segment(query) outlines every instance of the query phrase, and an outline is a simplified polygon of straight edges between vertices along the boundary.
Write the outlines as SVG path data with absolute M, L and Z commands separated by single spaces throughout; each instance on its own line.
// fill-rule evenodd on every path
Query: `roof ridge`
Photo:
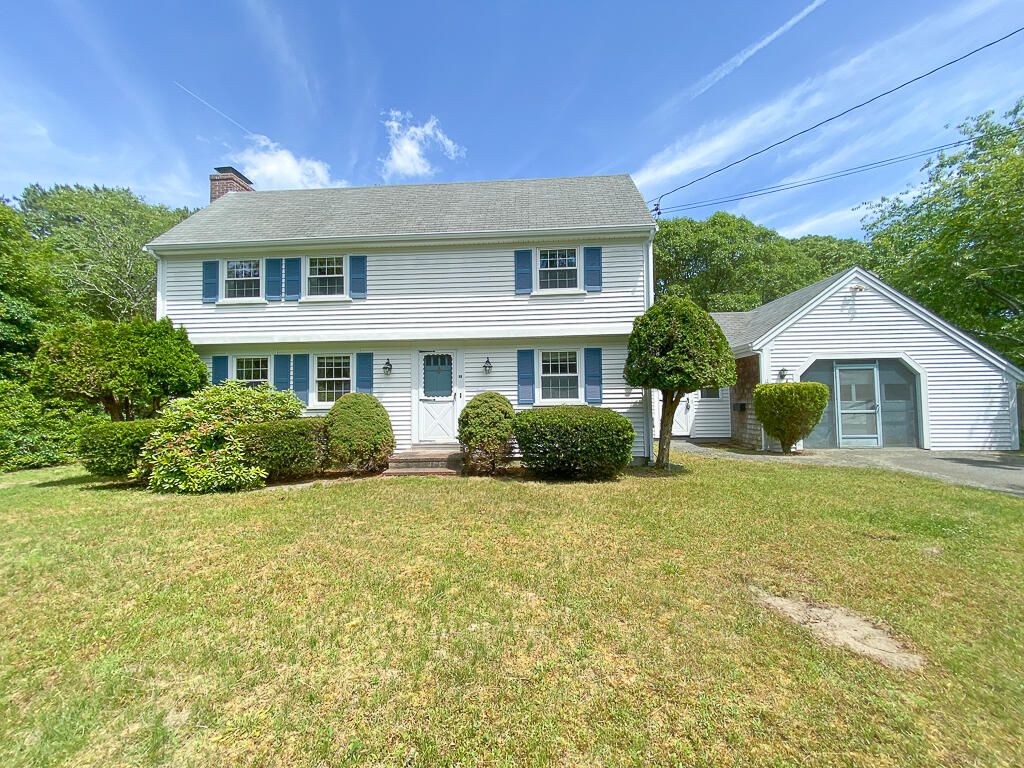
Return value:
M 392 189 L 396 188 L 409 189 L 418 187 L 459 186 L 491 184 L 536 182 L 541 181 L 548 182 L 557 181 L 626 178 L 633 179 L 630 173 L 622 173 L 618 174 L 581 175 L 567 176 L 518 178 L 470 180 L 456 181 L 407 183 L 393 184 L 379 184 L 356 186 L 339 186 L 253 190 L 245 192 L 258 194 L 302 192 L 346 191 L 356 191 L 378 189 Z

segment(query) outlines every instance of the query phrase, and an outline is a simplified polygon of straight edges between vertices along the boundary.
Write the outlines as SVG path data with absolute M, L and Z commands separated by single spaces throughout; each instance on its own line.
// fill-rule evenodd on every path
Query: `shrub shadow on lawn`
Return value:
M 86 474 L 55 480 L 45 481 L 32 484 L 36 488 L 79 487 L 83 490 L 91 491 L 112 490 L 135 490 L 140 491 L 145 490 L 145 486 L 127 480 L 105 479 Z

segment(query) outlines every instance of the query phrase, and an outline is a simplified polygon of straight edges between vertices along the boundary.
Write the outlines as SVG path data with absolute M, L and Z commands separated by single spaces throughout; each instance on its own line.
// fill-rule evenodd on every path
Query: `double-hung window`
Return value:
M 261 294 L 261 263 L 259 259 L 250 260 L 227 260 L 224 284 L 224 295 L 226 299 L 243 298 L 259 298 Z
M 576 248 L 558 248 L 556 249 L 540 249 L 538 267 L 538 290 L 569 289 L 578 288 L 579 274 Z
M 578 353 L 575 349 L 563 351 L 540 351 L 540 371 L 541 401 L 547 401 L 578 400 L 580 396 Z
M 239 381 L 254 387 L 260 384 L 269 382 L 269 357 L 239 357 L 235 359 L 235 379 Z
M 323 404 L 333 403 L 343 395 L 352 391 L 351 359 L 350 355 L 317 355 L 316 360 L 316 400 Z
M 345 296 L 345 256 L 340 256 L 308 257 L 307 296 Z

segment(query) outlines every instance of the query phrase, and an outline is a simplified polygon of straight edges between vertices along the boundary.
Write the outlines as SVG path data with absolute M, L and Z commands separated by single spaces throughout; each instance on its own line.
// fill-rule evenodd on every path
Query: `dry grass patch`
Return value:
M 635 472 L 616 483 L 554 484 L 488 479 L 387 478 L 212 497 L 181 498 L 94 484 L 76 467 L 7 475 L 0 495 L 0 765 L 533 765 L 1015 764 L 1023 759 L 1017 735 L 1024 730 L 1024 503 L 1021 499 L 880 471 L 719 461 L 680 455 L 681 472 Z M 930 662 L 911 676 L 819 643 L 802 628 L 785 623 L 750 600 L 749 583 L 878 618 Z

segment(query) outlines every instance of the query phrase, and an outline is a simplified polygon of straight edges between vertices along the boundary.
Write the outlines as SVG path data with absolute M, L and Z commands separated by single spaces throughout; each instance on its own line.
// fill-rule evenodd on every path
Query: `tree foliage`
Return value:
M 136 315 L 155 316 L 155 261 L 142 247 L 149 241 L 184 219 L 191 212 L 186 208 L 170 209 L 165 206 L 148 204 L 128 189 L 59 185 L 47 189 L 33 184 L 25 189 L 17 202 L 33 236 L 44 241 L 59 257 L 55 264 L 55 271 L 65 293 L 89 316 L 98 319 L 125 320 Z
M 101 405 L 114 421 L 154 416 L 168 398 L 190 394 L 206 384 L 207 370 L 189 341 L 185 328 L 175 329 L 169 319 L 148 322 L 138 318 L 126 323 L 104 321 L 75 323 L 55 329 L 44 337 L 32 368 L 32 386 L 40 396 Z
M 24 383 L 0 380 L 0 472 L 69 462 L 74 460 L 75 441 L 78 429 L 98 420 L 99 415 L 63 402 L 44 403 L 37 399 Z
M 965 121 L 959 131 L 973 142 L 950 154 L 941 154 L 927 165 L 927 179 L 909 194 L 883 199 L 872 206 L 873 218 L 866 226 L 877 270 L 886 281 L 1017 363 L 1024 364 L 1024 99 L 998 121 L 990 111 Z
M 858 266 L 871 269 L 872 263 L 872 255 L 869 247 L 865 242 L 851 238 L 839 238 L 829 235 L 808 235 L 789 241 L 794 247 L 818 266 L 818 278 L 823 278 L 854 266 Z M 792 290 L 803 286 L 798 284 Z
M 662 397 L 662 418 L 656 467 L 667 468 L 671 442 L 672 424 L 676 408 L 684 395 L 699 389 L 730 386 L 736 383 L 735 360 L 724 334 L 712 317 L 688 298 L 664 297 L 634 321 L 628 344 L 627 360 L 624 371 L 625 380 L 630 386 L 660 390 Z
M 821 276 L 821 268 L 813 258 L 774 230 L 756 225 L 745 218 L 718 211 L 705 221 L 683 218 L 661 221 L 654 242 L 656 292 L 660 295 L 686 296 L 707 311 L 741 311 L 751 309 L 814 281 Z

